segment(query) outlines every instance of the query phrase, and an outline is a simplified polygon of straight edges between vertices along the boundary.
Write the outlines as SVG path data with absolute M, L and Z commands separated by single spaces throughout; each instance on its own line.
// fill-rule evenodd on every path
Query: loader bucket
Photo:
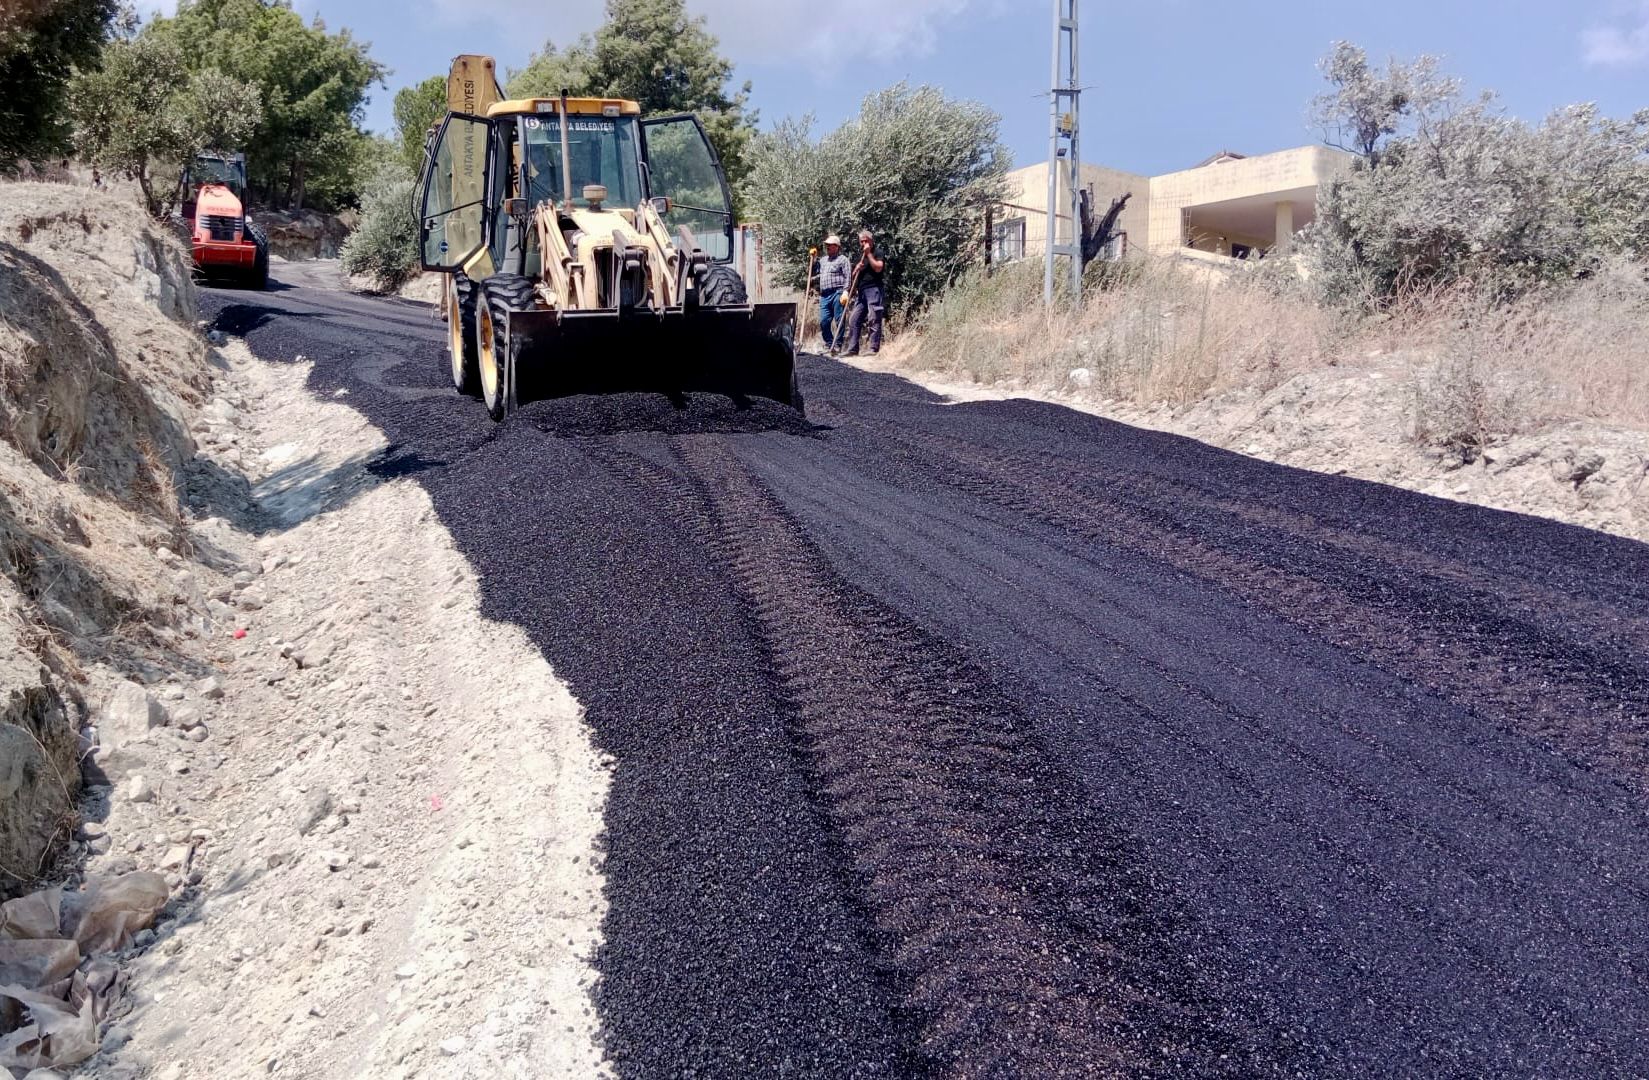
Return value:
M 680 308 L 636 312 L 535 310 L 510 312 L 508 332 L 515 373 L 516 402 L 580 394 L 709 392 L 734 397 L 764 397 L 801 409 L 801 399 L 795 388 L 794 304 L 770 303 L 689 310 Z

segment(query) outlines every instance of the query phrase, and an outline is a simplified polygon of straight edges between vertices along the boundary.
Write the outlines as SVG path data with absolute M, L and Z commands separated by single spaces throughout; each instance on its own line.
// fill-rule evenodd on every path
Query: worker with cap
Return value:
M 824 346 L 831 355 L 837 355 L 843 328 L 845 290 L 849 283 L 850 273 L 850 261 L 841 251 L 840 236 L 832 234 L 825 239 L 825 255 L 819 259 L 817 269 L 820 310 L 820 326 Z

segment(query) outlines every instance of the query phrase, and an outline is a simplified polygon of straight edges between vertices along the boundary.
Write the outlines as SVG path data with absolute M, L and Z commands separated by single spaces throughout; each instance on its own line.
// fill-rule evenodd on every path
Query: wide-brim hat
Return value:
M 841 246 L 842 241 L 838 235 L 832 234 L 826 238 L 824 242 L 826 246 L 832 245 Z

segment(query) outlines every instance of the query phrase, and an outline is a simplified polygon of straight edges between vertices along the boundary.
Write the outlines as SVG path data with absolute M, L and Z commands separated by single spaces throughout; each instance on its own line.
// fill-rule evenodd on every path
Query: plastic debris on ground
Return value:
M 79 893 L 53 887 L 0 904 L 0 1067 L 15 1077 L 25 1077 L 34 1071 L 73 1066 L 98 1053 L 102 1027 L 120 994 L 122 980 L 115 962 L 101 954 L 129 947 L 135 934 L 152 926 L 171 895 L 162 875 L 149 872 L 132 872 L 113 879 L 92 878 Z

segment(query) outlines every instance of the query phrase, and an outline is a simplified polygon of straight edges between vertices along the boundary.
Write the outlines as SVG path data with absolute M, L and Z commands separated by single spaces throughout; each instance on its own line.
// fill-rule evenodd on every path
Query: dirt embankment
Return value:
M 194 448 L 188 423 L 208 392 L 204 343 L 192 330 L 194 292 L 173 241 L 149 224 L 135 205 L 91 199 L 80 189 L 50 184 L 5 184 L 0 209 L 0 376 L 6 385 L 0 413 L 0 653 L 5 675 L 4 776 L 0 778 L 0 893 L 12 895 L 44 873 L 69 839 L 80 782 L 78 726 L 115 671 L 158 672 L 186 630 L 175 600 L 175 573 L 158 554 L 187 546 L 178 492 Z
M 20 897 L 0 912 L 0 985 L 27 981 L 19 998 L 0 987 L 0 1078 L 50 1064 L 105 1078 L 283 1075 L 334 1078 L 497 1075 L 531 1060 L 538 1075 L 602 1075 L 589 992 L 603 903 L 596 846 L 607 779 L 570 695 L 518 632 L 480 619 L 474 578 L 414 482 L 384 468 L 384 439 L 344 403 L 318 403 L 304 387 L 307 364 L 267 365 L 198 324 L 186 253 L 135 206 L 83 189 L 40 184 L 0 185 L 0 519 L 0 673 L 7 679 L 0 723 L 0 898 Z M 118 881 L 140 889 L 143 911 L 112 929 L 85 918 Z
M 272 254 L 281 259 L 296 261 L 336 258 L 344 240 L 358 223 L 358 214 L 352 209 L 333 215 L 313 210 L 282 211 L 253 209 L 252 218 L 268 235 Z

